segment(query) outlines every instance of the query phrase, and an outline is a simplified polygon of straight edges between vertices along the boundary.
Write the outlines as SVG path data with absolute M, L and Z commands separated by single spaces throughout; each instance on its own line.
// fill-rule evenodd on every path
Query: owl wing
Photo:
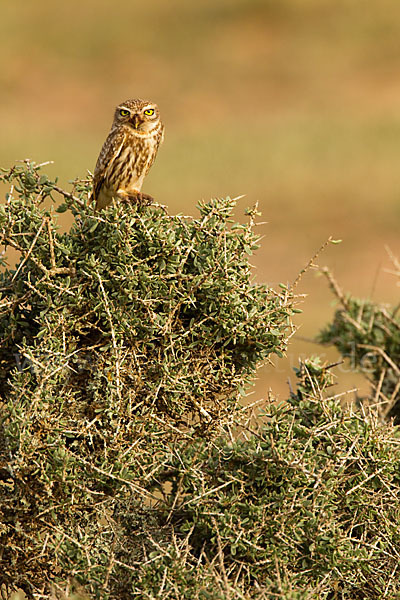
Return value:
M 155 143 L 153 151 L 149 161 L 148 162 L 146 167 L 145 174 L 147 174 L 154 162 L 159 148 L 162 143 L 164 139 L 164 127 L 161 123 L 161 127 L 158 132 L 155 141 Z
M 92 200 L 96 201 L 103 185 L 107 178 L 107 174 L 114 161 L 119 154 L 121 149 L 124 144 L 127 135 L 122 131 L 116 132 L 112 130 L 111 131 L 103 145 L 96 163 L 93 180 L 93 185 Z

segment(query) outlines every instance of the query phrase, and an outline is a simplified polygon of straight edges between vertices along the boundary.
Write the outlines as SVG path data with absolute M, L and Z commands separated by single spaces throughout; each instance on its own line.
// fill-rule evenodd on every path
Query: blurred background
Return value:
M 213 197 L 246 195 L 238 204 L 237 218 L 242 221 L 244 208 L 258 202 L 262 212 L 261 247 L 254 259 L 256 281 L 272 285 L 294 281 L 299 272 L 329 236 L 344 240 L 339 246 L 329 246 L 316 262 L 330 267 L 345 290 L 377 301 L 398 303 L 399 297 L 385 245 L 400 256 L 400 3 L 396 0 L 201 0 L 156 0 L 146 3 L 135 0 L 71 0 L 62 3 L 46 0 L 31 2 L 0 0 L 0 128 L 1 134 L 0 165 L 6 167 L 27 156 L 38 162 L 54 160 L 48 174 L 59 175 L 62 186 L 93 169 L 101 146 L 110 128 L 115 105 L 130 97 L 148 98 L 159 104 L 166 127 L 166 138 L 143 189 L 173 211 L 196 215 L 196 202 Z M 299 357 L 317 353 L 333 361 L 336 353 L 310 342 L 334 312 L 334 302 L 325 280 L 310 271 L 304 276 L 297 291 L 306 294 L 297 323 L 299 330 L 288 350 L 288 358 L 261 369 L 253 400 L 266 394 L 269 387 L 282 398 L 287 394 L 287 380 Z M 364 384 L 343 365 L 339 390 Z M 65 215 L 60 216 L 62 228 L 70 226 Z

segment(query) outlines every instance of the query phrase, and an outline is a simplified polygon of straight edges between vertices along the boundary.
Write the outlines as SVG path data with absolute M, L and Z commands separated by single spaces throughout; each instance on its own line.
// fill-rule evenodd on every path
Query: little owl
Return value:
M 92 198 L 96 203 L 96 210 L 105 208 L 116 198 L 140 201 L 152 201 L 151 196 L 140 192 L 145 177 L 153 163 L 164 135 L 164 126 L 161 121 L 157 105 L 151 102 L 139 99 L 130 99 L 117 106 L 111 130 L 101 150 L 95 167 Z

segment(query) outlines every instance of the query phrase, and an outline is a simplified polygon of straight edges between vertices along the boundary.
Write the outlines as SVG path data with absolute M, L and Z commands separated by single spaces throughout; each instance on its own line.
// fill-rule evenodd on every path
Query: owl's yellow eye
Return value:
M 126 109 L 120 109 L 119 114 L 124 117 L 128 116 L 130 113 L 130 111 Z
M 155 111 L 154 109 L 150 108 L 145 110 L 144 109 L 144 113 L 146 116 L 150 116 L 154 115 Z

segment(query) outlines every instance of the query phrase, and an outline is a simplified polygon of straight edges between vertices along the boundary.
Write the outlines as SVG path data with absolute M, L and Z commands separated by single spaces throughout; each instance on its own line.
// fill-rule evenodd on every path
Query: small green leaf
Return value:
M 93 233 L 95 231 L 99 224 L 99 221 L 96 221 L 89 230 L 89 233 Z

